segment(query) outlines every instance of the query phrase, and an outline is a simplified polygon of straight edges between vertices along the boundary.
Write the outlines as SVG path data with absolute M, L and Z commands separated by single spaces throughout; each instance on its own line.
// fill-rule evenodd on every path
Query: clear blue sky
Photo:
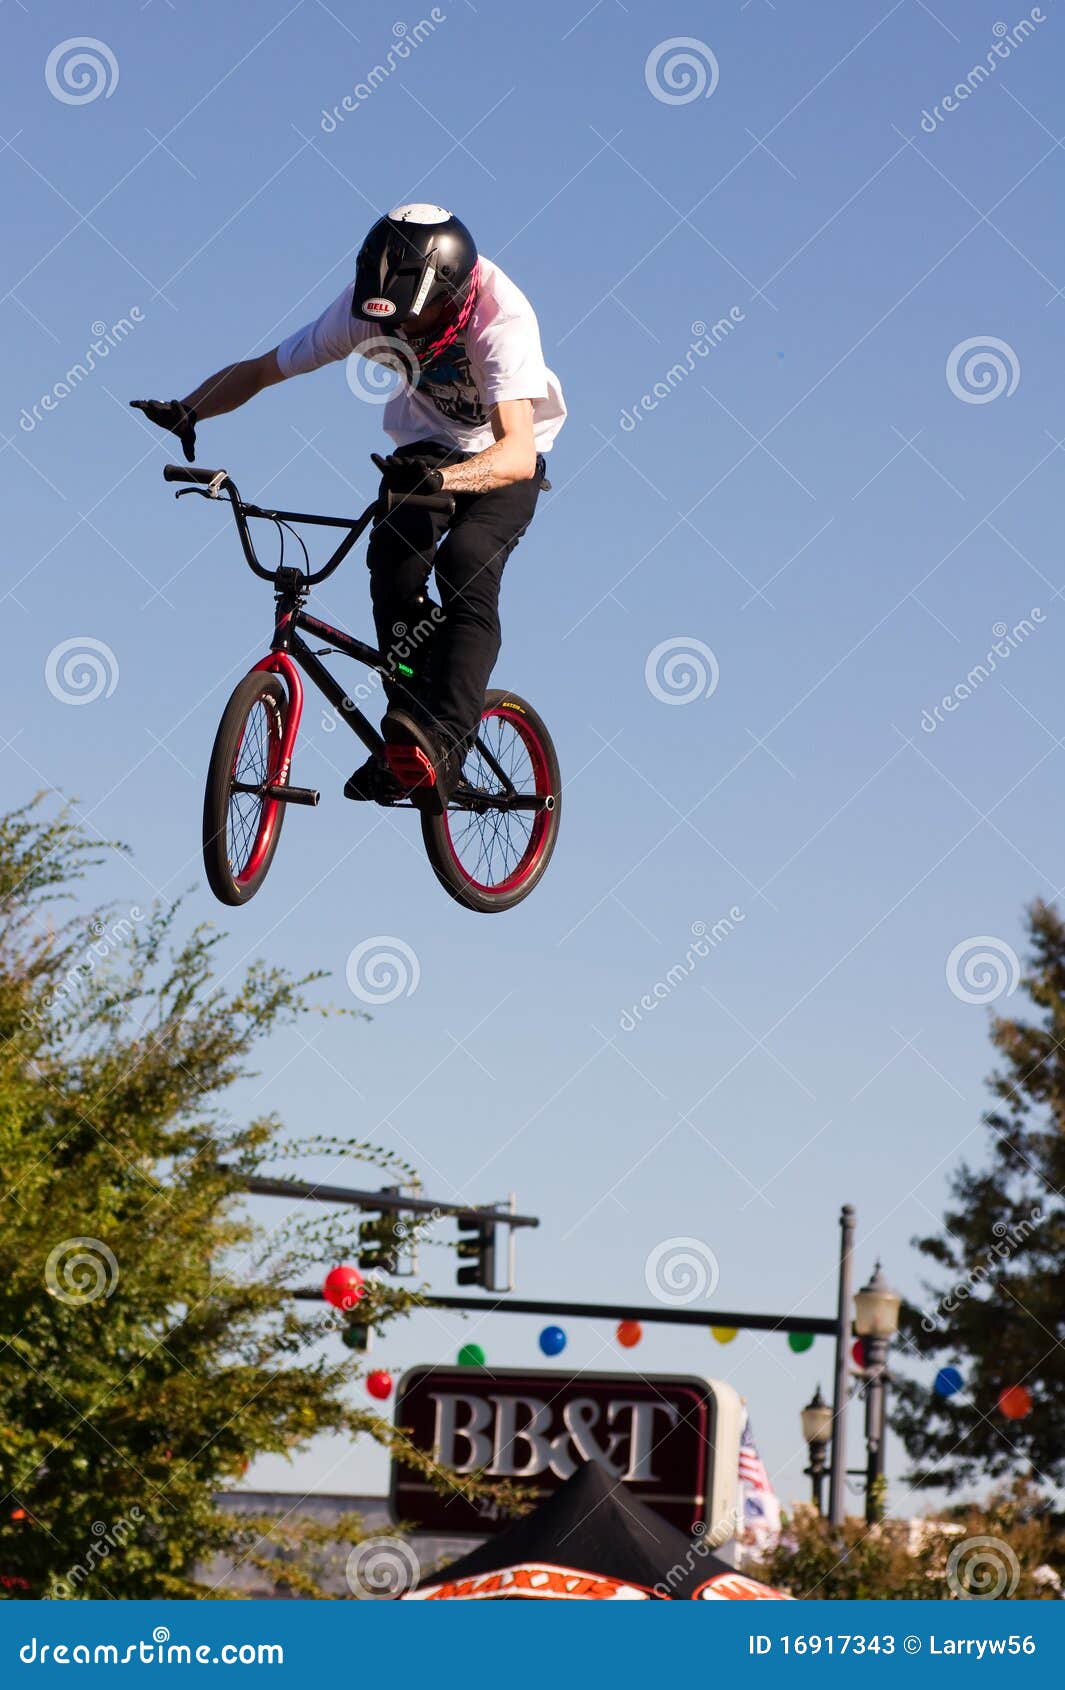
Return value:
M 227 360 L 267 348 L 333 298 L 375 213 L 411 197 L 452 205 L 533 301 L 571 409 L 536 523 L 506 570 L 501 680 L 533 698 L 554 729 L 567 782 L 562 838 L 546 883 L 515 914 L 475 919 L 444 898 L 421 857 L 410 817 L 358 810 L 339 797 L 356 751 L 310 707 L 295 777 L 324 791 L 320 811 L 291 814 L 273 876 L 251 907 L 226 917 L 225 967 L 257 957 L 334 974 L 327 994 L 344 1003 L 347 954 L 365 938 L 396 935 L 417 954 L 420 982 L 365 1024 L 275 1040 L 242 1104 L 277 1108 L 290 1127 L 380 1139 L 420 1165 L 430 1194 L 487 1202 L 511 1191 L 544 1222 L 519 1248 L 521 1294 L 645 1302 L 648 1252 L 673 1237 L 700 1239 L 719 1262 L 718 1306 L 831 1313 L 839 1204 L 857 1204 L 861 1277 L 879 1256 L 900 1290 L 919 1290 L 912 1235 L 934 1225 L 958 1157 L 981 1158 L 987 1011 L 947 988 L 947 956 L 974 935 L 1019 948 L 1023 902 L 1065 882 L 1061 723 L 1062 294 L 1061 14 L 1046 0 L 1043 23 L 951 113 L 940 102 L 1017 18 L 982 0 L 683 6 L 445 3 L 416 48 L 330 131 L 321 121 L 424 16 L 300 2 L 24 8 L 4 8 L 3 99 L 6 612 L 9 709 L 1 741 L 9 802 L 47 785 L 81 797 L 88 826 L 134 849 L 109 863 L 101 888 L 126 905 L 193 889 L 189 915 L 217 918 L 197 861 L 203 771 L 222 704 L 269 634 L 269 593 L 246 572 L 220 514 L 163 490 L 168 444 L 125 407 L 128 397 L 179 395 Z M 352 394 L 338 365 L 201 429 L 200 462 L 229 468 L 246 496 L 354 513 L 370 498 L 381 411 Z M 651 1331 L 633 1354 L 591 1324 L 572 1328 L 568 1358 L 583 1366 L 716 1372 L 747 1395 L 763 1454 L 785 1500 L 804 1491 L 797 1411 L 831 1369 L 826 1340 L 800 1358 L 774 1340 Z M 537 1321 L 499 1318 L 480 1331 L 425 1313 L 377 1352 L 392 1369 L 442 1358 L 475 1335 L 498 1364 L 535 1362 Z M 677 36 L 704 42 L 720 72 L 712 95 L 669 104 L 648 88 L 647 56 Z M 82 708 L 60 702 L 45 682 L 50 652 L 85 636 L 110 648 L 114 690 Z M 711 649 L 720 679 L 711 696 L 667 705 L 646 684 L 647 654 L 668 640 Z M 89 29 L 110 51 L 109 94 L 72 104 L 45 81 L 51 49 Z M 329 1446 L 291 1472 L 271 1463 L 258 1481 L 341 1490 L 384 1484 L 379 1464 Z M 737 907 L 744 919 L 632 1032 L 623 1013 L 685 958 L 693 927 Z M 1031 632 L 932 733 L 921 721 L 1009 629 L 1039 610 Z M 320 597 L 320 613 L 366 631 L 365 575 L 357 556 Z M 125 317 L 135 326 L 51 411 L 39 405 L 100 332 Z M 621 421 L 686 358 L 692 365 L 635 427 Z M 1001 372 L 964 371 L 963 343 L 988 341 Z M 704 359 L 688 349 L 733 309 L 733 329 Z

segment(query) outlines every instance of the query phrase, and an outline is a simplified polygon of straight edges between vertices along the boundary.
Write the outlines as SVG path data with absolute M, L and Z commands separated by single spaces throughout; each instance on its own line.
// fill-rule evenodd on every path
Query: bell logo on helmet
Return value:
M 386 298 L 376 297 L 365 300 L 361 308 L 364 315 L 376 318 L 385 318 L 394 315 L 396 310 L 395 304 Z

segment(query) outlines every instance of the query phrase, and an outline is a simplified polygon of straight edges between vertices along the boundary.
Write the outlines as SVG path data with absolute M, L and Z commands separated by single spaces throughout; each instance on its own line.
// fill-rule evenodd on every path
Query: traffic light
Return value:
M 391 1275 L 398 1273 L 399 1255 L 406 1229 L 397 1234 L 397 1217 L 390 1212 L 362 1221 L 359 1226 L 359 1247 L 357 1259 L 360 1269 Z
M 476 1286 L 492 1292 L 496 1285 L 496 1222 L 494 1218 L 460 1216 L 458 1224 L 459 1240 L 456 1253 L 466 1263 L 457 1270 L 457 1283 L 461 1286 Z
M 387 1210 L 382 1212 L 364 1212 L 366 1218 L 361 1221 L 358 1229 L 359 1249 L 357 1260 L 360 1269 L 394 1276 L 398 1270 L 400 1253 L 410 1228 L 395 1211 Z M 401 1187 L 383 1187 L 382 1196 L 401 1196 Z

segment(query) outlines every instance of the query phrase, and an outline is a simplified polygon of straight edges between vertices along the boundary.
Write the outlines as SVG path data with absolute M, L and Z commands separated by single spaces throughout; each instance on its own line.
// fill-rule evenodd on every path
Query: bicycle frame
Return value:
M 166 464 L 163 479 L 189 483 L 175 497 L 194 492 L 208 498 L 229 497 L 246 561 L 256 575 L 274 584 L 276 604 L 275 627 L 270 652 L 253 669 L 281 674 L 288 688 L 290 705 L 284 730 L 278 774 L 268 794 L 282 802 L 317 804 L 317 793 L 287 785 L 304 703 L 301 669 L 372 754 L 381 753 L 385 740 L 301 636 L 301 630 L 326 641 L 329 646 L 383 676 L 389 667 L 378 649 L 309 614 L 303 606 L 311 588 L 333 574 L 374 519 L 385 519 L 397 503 L 452 514 L 455 502 L 448 494 L 406 495 L 400 501 L 391 495 L 370 505 L 359 518 L 332 518 L 245 504 L 227 472 Z M 315 572 L 282 565 L 273 570 L 265 569 L 257 557 L 248 526 L 248 517 L 269 520 L 278 525 L 297 524 L 344 529 L 348 531 L 326 563 Z M 478 795 L 478 808 L 508 807 L 535 810 L 541 807 L 540 799 L 517 794 L 510 779 L 478 735 L 477 748 L 502 785 L 500 796 Z M 455 795 L 462 807 L 464 782 Z
M 301 607 L 302 593 L 279 594 L 277 621 L 270 653 L 254 666 L 257 671 L 281 673 L 289 690 L 290 705 L 282 743 L 278 785 L 284 785 L 287 781 L 303 709 L 304 691 L 299 669 L 303 670 L 341 717 L 372 753 L 378 753 L 384 745 L 382 737 L 315 653 L 300 636 L 300 630 L 312 633 L 325 640 L 340 653 L 364 664 L 377 673 L 383 672 L 383 661 L 379 652 L 364 642 L 312 616 Z

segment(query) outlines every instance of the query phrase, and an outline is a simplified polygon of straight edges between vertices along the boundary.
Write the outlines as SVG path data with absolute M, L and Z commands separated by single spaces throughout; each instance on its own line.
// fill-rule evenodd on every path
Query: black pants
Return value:
M 544 469 L 542 457 L 532 479 L 483 493 L 455 495 L 455 515 L 449 518 L 419 509 L 400 509 L 373 527 L 368 548 L 372 601 L 379 648 L 384 655 L 403 653 L 424 684 L 414 686 L 395 665 L 385 684 L 389 701 L 415 710 L 449 746 L 465 747 L 473 736 L 483 708 L 484 694 L 501 645 L 498 601 L 504 565 L 533 517 Z M 461 461 L 465 455 L 428 440 L 399 449 L 401 456 L 420 456 L 436 464 Z M 433 568 L 441 607 L 431 607 L 423 595 Z

